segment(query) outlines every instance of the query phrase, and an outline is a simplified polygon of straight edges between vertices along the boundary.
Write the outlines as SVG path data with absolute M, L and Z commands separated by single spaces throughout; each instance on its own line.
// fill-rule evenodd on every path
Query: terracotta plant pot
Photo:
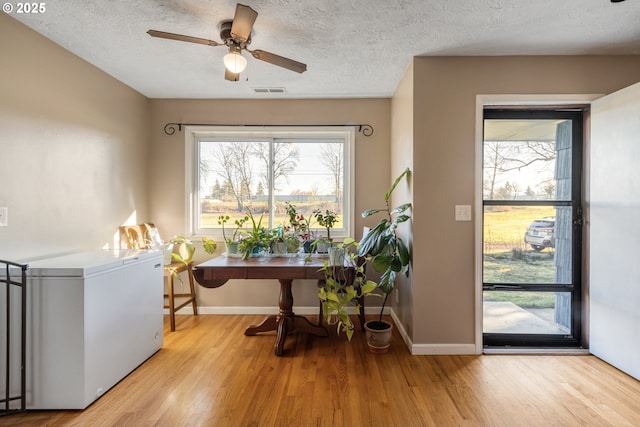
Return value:
M 365 334 L 370 352 L 375 353 L 386 353 L 389 349 L 392 337 L 392 324 L 385 321 L 380 321 L 377 320 L 373 321 L 369 321 L 365 323 Z

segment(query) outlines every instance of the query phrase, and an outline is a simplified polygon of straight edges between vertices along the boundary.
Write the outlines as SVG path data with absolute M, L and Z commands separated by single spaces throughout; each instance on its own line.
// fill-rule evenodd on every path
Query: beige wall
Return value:
M 141 95 L 5 14 L 0 12 L 0 183 L 0 206 L 9 208 L 9 227 L 0 229 L 0 259 L 18 260 L 78 250 L 101 248 L 112 241 L 114 232 L 136 210 L 140 219 L 147 220 L 148 100 Z
M 414 208 L 413 321 L 411 338 L 414 344 L 422 344 L 433 349 L 440 345 L 463 345 L 475 343 L 475 235 L 474 222 L 454 222 L 454 206 L 458 204 L 474 205 L 476 130 L 475 115 L 477 94 L 578 94 L 609 93 L 637 82 L 640 77 L 640 56 L 576 56 L 572 57 L 418 57 L 414 59 L 413 128 L 413 157 L 414 171 L 412 184 Z
M 185 135 L 183 131 L 170 136 L 164 133 L 164 124 L 172 122 L 234 124 L 334 124 L 365 123 L 373 126 L 374 134 L 368 138 L 356 132 L 355 209 L 357 214 L 369 208 L 380 207 L 389 182 L 390 130 L 390 99 L 312 100 L 150 100 L 151 130 L 150 206 L 152 219 L 159 227 L 165 240 L 173 235 L 185 233 Z M 277 308 L 278 283 L 274 281 L 237 281 L 215 289 L 197 288 L 198 304 L 204 307 L 254 307 L 248 310 L 255 312 L 257 307 Z M 295 306 L 314 307 L 318 305 L 316 284 L 307 282 L 294 284 Z M 363 221 L 356 213 L 356 238 L 360 237 Z M 198 248 L 195 258 L 196 262 L 211 257 Z
M 408 167 L 413 171 L 414 165 L 413 147 L 414 141 L 414 68 L 411 64 L 399 84 L 392 99 L 391 128 L 391 175 L 389 179 L 389 185 Z M 396 321 L 400 323 L 399 327 L 403 329 L 408 336 L 412 335 L 414 310 L 421 308 L 413 306 L 412 297 L 412 272 L 410 271 L 409 277 L 402 275 L 397 276 L 396 283 L 396 291 L 390 295 L 388 303 L 392 306 L 396 317 Z M 392 197 L 392 207 L 398 206 L 403 203 L 412 202 L 412 175 L 407 180 L 399 184 L 394 191 Z M 412 222 L 402 224 L 397 231 L 406 244 L 412 247 Z M 412 214 L 413 210 L 406 213 Z

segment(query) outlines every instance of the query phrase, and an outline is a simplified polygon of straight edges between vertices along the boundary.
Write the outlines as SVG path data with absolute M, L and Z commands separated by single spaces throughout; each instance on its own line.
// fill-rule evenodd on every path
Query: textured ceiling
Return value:
M 18 20 L 150 98 L 283 98 L 390 97 L 414 56 L 527 55 L 640 54 L 640 0 L 627 0 L 616 4 L 606 0 L 282 0 L 243 1 L 259 13 L 254 26 L 251 49 L 261 49 L 306 63 L 309 71 L 299 74 L 256 60 L 245 53 L 249 63 L 239 82 L 225 81 L 222 59 L 227 49 L 150 37 L 145 31 L 152 29 L 220 41 L 218 22 L 233 18 L 236 2 L 229 0 L 54 0 L 46 2 L 46 12 L 39 14 L 10 14 Z M 251 88 L 284 87 L 286 94 L 255 94 Z

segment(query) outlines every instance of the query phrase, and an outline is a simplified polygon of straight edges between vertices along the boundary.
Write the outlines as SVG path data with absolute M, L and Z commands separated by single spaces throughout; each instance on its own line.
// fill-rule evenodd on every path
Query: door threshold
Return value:
M 514 355 L 518 354 L 525 355 L 531 354 L 536 355 L 589 355 L 591 354 L 588 349 L 577 347 L 498 347 L 485 347 L 483 350 L 483 354 L 494 355 L 506 354 L 510 355 Z

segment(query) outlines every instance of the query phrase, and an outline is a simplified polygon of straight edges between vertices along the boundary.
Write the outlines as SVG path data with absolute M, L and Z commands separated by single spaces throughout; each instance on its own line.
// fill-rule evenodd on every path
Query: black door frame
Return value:
M 521 334 L 483 333 L 483 347 L 523 346 L 530 347 L 577 347 L 581 345 L 582 337 L 582 237 L 583 213 L 582 204 L 584 125 L 585 110 L 581 108 L 577 109 L 548 108 L 542 109 L 518 109 L 488 108 L 484 107 L 483 122 L 487 119 L 572 119 L 572 185 L 570 201 L 549 200 L 540 201 L 502 200 L 482 200 L 482 206 L 558 206 L 572 206 L 572 284 L 562 284 L 548 283 L 542 284 L 484 283 L 484 274 L 482 290 L 520 291 L 553 292 L 571 292 L 571 330 L 569 335 L 549 334 Z M 484 225 L 484 208 L 482 223 Z

